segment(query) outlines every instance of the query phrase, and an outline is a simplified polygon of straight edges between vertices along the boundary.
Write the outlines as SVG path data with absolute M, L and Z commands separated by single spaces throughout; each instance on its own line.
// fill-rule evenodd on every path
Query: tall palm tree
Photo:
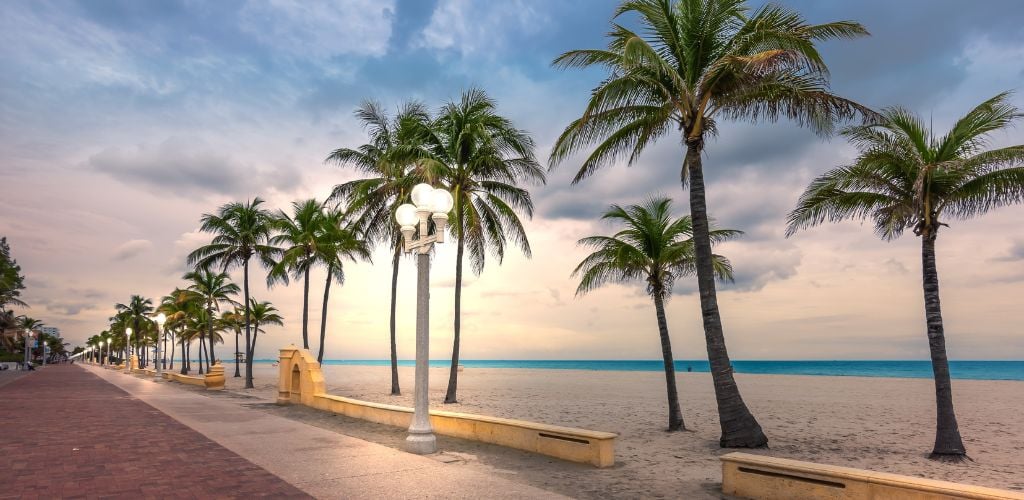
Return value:
M 273 267 L 275 257 L 281 252 L 277 248 L 269 244 L 271 233 L 271 214 L 261 207 L 263 201 L 258 197 L 246 203 L 232 202 L 220 207 L 217 214 L 203 214 L 201 230 L 215 235 L 210 244 L 204 246 L 192 252 L 188 257 L 189 264 L 207 267 L 218 263 L 224 271 L 239 265 L 243 270 L 243 300 L 247 309 L 249 305 L 249 263 L 254 256 L 267 268 Z M 252 359 L 246 358 L 246 381 L 245 388 L 254 388 L 252 381 Z M 250 334 L 249 315 L 247 310 L 246 319 L 246 345 L 250 344 Z
M 171 352 L 169 357 L 170 367 L 173 371 L 175 346 L 175 342 L 173 338 L 177 336 L 184 327 L 189 311 L 190 305 L 197 301 L 198 297 L 193 291 L 187 289 L 175 288 L 170 294 L 161 298 L 160 304 L 156 310 L 165 314 L 166 318 L 165 327 L 172 337 L 171 344 Z
M 250 320 L 254 327 L 253 341 L 250 349 L 246 354 L 248 360 L 254 356 L 256 340 L 260 332 L 260 326 L 269 325 L 283 326 L 283 317 L 279 315 L 278 310 L 268 301 L 259 302 L 254 298 L 250 298 L 251 302 L 249 306 L 250 316 Z
M 686 151 L 680 174 L 684 186 L 688 183 L 703 324 L 722 431 L 721 447 L 758 447 L 767 445 L 767 437 L 745 404 L 736 385 L 726 347 L 717 300 L 701 157 L 707 136 L 716 134 L 718 120 L 769 121 L 788 118 L 822 133 L 828 133 L 835 121 L 872 113 L 864 107 L 830 93 L 827 68 L 814 42 L 867 35 L 862 25 L 849 21 L 811 25 L 797 12 L 770 3 L 750 13 L 744 0 L 626 0 L 615 10 L 615 16 L 636 15 L 643 30 L 635 32 L 613 21 L 606 49 L 574 50 L 557 57 L 553 63 L 560 68 L 604 67 L 609 75 L 594 89 L 583 116 L 570 123 L 555 143 L 548 163 L 552 168 L 596 143 L 573 179 L 574 185 L 600 168 L 624 158 L 631 165 L 649 145 L 670 132 L 676 132 Z
M 639 205 L 624 207 L 613 205 L 601 217 L 624 227 L 612 236 L 592 236 L 579 240 L 578 244 L 594 249 L 572 272 L 581 279 L 576 294 L 582 295 L 609 283 L 622 283 L 639 280 L 647 282 L 646 291 L 654 301 L 664 363 L 669 411 L 669 431 L 685 430 L 685 426 L 678 399 L 674 363 L 664 304 L 671 294 L 673 285 L 677 278 L 694 275 L 696 268 L 692 219 L 688 216 L 674 218 L 671 213 L 671 200 L 667 198 L 652 198 Z M 732 281 L 732 269 L 728 259 L 719 255 L 712 255 L 717 278 Z M 710 235 L 714 242 L 726 240 L 743 233 L 735 230 L 711 230 Z
M 315 261 L 326 268 L 326 273 L 320 330 L 320 341 L 317 362 L 322 363 L 325 348 L 326 330 L 331 283 L 336 282 L 340 285 L 344 285 L 344 260 L 355 261 L 359 259 L 371 262 L 371 254 L 365 241 L 360 238 L 346 215 L 339 207 L 324 210 L 321 219 L 319 240 L 314 257 Z
M 207 269 L 200 269 L 184 274 L 183 279 L 191 282 L 187 288 L 195 293 L 203 305 L 206 311 L 205 318 L 207 327 L 205 336 L 209 342 L 209 354 L 206 365 L 211 366 L 216 360 L 214 346 L 219 336 L 215 335 L 214 322 L 216 317 L 215 312 L 219 312 L 221 304 L 234 304 L 232 297 L 239 293 L 239 287 L 230 281 L 230 276 L 226 273 L 215 273 Z M 202 367 L 200 363 L 200 373 L 202 373 Z
M 141 338 L 143 323 L 150 322 L 149 316 L 153 313 L 154 309 L 152 300 L 138 295 L 132 295 L 127 304 L 120 303 L 116 304 L 115 308 L 119 313 L 123 313 L 131 323 L 133 330 L 133 336 L 136 340 L 134 346 L 138 351 L 140 344 L 137 339 Z M 146 367 L 143 361 L 141 367 Z M 142 360 L 140 355 L 140 362 Z
M 390 318 L 391 395 L 400 395 L 397 356 L 396 327 L 397 283 L 402 251 L 402 235 L 393 220 L 395 208 L 408 201 L 412 187 L 424 180 L 419 169 L 411 168 L 416 161 L 425 155 L 418 141 L 418 131 L 431 119 L 424 106 L 414 100 L 404 103 L 394 118 L 390 117 L 376 101 L 364 101 L 354 113 L 369 135 L 369 141 L 355 149 L 340 148 L 330 153 L 325 162 L 350 167 L 371 177 L 351 181 L 336 185 L 328 201 L 345 201 L 354 218 L 353 227 L 368 243 L 388 245 L 393 254 L 391 287 Z
M 321 204 L 315 199 L 292 202 L 293 215 L 280 211 L 271 223 L 278 234 L 270 239 L 271 244 L 282 249 L 281 259 L 271 268 L 267 278 L 268 287 L 279 282 L 287 284 L 289 272 L 297 279 L 301 277 L 303 281 L 302 338 L 304 349 L 309 349 L 308 320 L 310 273 L 313 266 L 317 264 L 316 256 L 319 245 L 326 244 L 323 240 L 323 212 Z
M 950 220 L 964 220 L 983 215 L 993 208 L 1024 202 L 1024 144 L 986 150 L 988 134 L 1008 128 L 1024 114 L 1009 102 L 1009 93 L 1002 93 L 980 104 L 957 121 L 949 132 L 940 137 L 918 117 L 906 109 L 895 107 L 884 110 L 877 124 L 851 127 L 843 133 L 860 151 L 853 164 L 831 170 L 812 181 L 789 216 L 787 234 L 828 221 L 855 220 L 873 220 L 877 234 L 885 240 L 895 239 L 909 229 L 920 237 L 926 322 L 936 392 L 937 426 L 932 458 L 958 460 L 966 456 L 955 415 L 940 304 L 935 245 L 939 229 Z
M 235 378 L 241 377 L 239 369 L 241 353 L 239 349 L 239 341 L 245 322 L 245 310 L 237 306 L 231 311 L 226 310 L 222 312 L 221 317 L 217 320 L 220 328 L 234 333 L 235 343 Z
M 457 382 L 461 335 L 461 302 L 464 259 L 467 249 L 474 274 L 482 273 L 488 251 L 494 255 L 500 263 L 510 242 L 518 246 L 527 257 L 531 256 L 530 245 L 520 219 L 520 214 L 532 218 L 533 204 L 529 192 L 520 183 L 545 183 L 544 170 L 535 158 L 533 141 L 526 131 L 515 128 L 511 121 L 497 113 L 495 102 L 480 89 L 471 88 L 463 92 L 458 102 L 448 102 L 430 125 L 422 130 L 420 137 L 430 155 L 423 163 L 432 176 L 436 174 L 453 195 L 454 203 L 451 220 L 451 229 L 457 242 L 455 287 L 454 334 L 450 373 L 445 403 L 457 403 Z

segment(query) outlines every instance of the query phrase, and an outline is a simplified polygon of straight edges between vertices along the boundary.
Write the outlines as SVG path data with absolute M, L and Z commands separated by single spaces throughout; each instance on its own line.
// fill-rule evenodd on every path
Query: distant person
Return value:
M 687 368 L 687 372 L 692 372 L 692 366 L 688 366 Z
M 35 371 L 35 370 L 34 366 L 30 363 L 28 363 L 26 364 L 28 372 L 29 371 Z

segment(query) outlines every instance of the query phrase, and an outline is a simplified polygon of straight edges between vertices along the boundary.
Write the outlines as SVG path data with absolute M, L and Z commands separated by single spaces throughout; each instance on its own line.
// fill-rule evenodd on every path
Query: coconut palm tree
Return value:
M 354 261 L 358 260 L 371 261 L 370 251 L 365 241 L 360 238 L 345 213 L 340 208 L 326 209 L 322 214 L 318 239 L 321 243 L 317 245 L 313 259 L 326 268 L 326 273 L 320 330 L 320 341 L 317 362 L 322 363 L 325 348 L 326 330 L 331 283 L 336 282 L 340 285 L 344 285 L 344 260 Z
M 703 324 L 722 431 L 721 447 L 758 447 L 767 445 L 767 438 L 742 399 L 734 379 L 718 308 L 701 157 L 707 137 L 716 134 L 718 120 L 769 121 L 788 118 L 822 133 L 828 133 L 835 122 L 872 111 L 829 92 L 827 67 L 814 44 L 819 41 L 867 35 L 862 25 L 849 21 L 811 25 L 797 12 L 770 3 L 750 13 L 745 0 L 625 0 L 617 8 L 613 17 L 636 15 L 642 28 L 637 33 L 613 21 L 606 49 L 572 50 L 556 58 L 553 65 L 563 68 L 604 67 L 609 75 L 594 89 L 583 115 L 569 124 L 552 149 L 549 164 L 552 168 L 596 143 L 573 179 L 574 185 L 599 169 L 623 159 L 630 165 L 658 138 L 675 131 L 686 150 L 680 174 L 684 187 L 688 182 Z
M 324 162 L 352 168 L 371 177 L 350 181 L 336 186 L 327 201 L 346 203 L 353 218 L 353 227 L 370 244 L 385 244 L 393 251 L 392 265 L 390 319 L 391 395 L 400 395 L 397 356 L 396 327 L 397 284 L 402 251 L 402 236 L 394 220 L 394 211 L 400 205 L 408 202 L 412 187 L 424 180 L 420 169 L 412 168 L 415 162 L 425 155 L 418 141 L 419 132 L 430 119 L 424 105 L 411 100 L 402 105 L 394 118 L 390 117 L 376 101 L 364 101 L 354 113 L 369 135 L 369 142 L 355 149 L 340 148 L 330 153 Z
M 162 298 L 157 310 L 164 313 L 167 319 L 165 324 L 166 330 L 172 335 L 171 346 L 171 352 L 169 357 L 170 363 L 169 368 L 173 370 L 174 362 L 175 342 L 174 337 L 177 337 L 184 327 L 186 319 L 188 315 L 190 306 L 198 300 L 197 295 L 191 290 L 179 288 L 175 288 L 170 294 Z
M 25 288 L 24 283 L 24 277 L 21 273 L 21 268 L 11 256 L 10 248 L 5 237 L 0 237 L 0 313 L 6 313 L 9 305 L 25 307 L 28 305 L 19 298 L 21 291 Z
M 253 341 L 249 351 L 246 353 L 247 361 L 254 356 L 256 340 L 260 332 L 260 326 L 269 325 L 283 326 L 283 317 L 278 314 L 278 310 L 268 301 L 259 302 L 254 298 L 250 298 L 251 302 L 249 306 L 250 316 L 250 320 L 254 327 Z
M 245 324 L 244 309 L 237 306 L 231 311 L 224 310 L 217 320 L 219 327 L 224 330 L 233 332 L 235 340 L 235 378 L 241 377 L 239 369 L 240 364 L 239 359 L 241 356 L 241 352 L 239 349 L 239 339 Z
M 302 338 L 304 349 L 309 349 L 308 316 L 310 273 L 313 266 L 317 264 L 316 255 L 318 251 L 318 246 L 327 244 L 323 239 L 323 212 L 321 204 L 315 199 L 292 202 L 293 215 L 280 211 L 271 223 L 278 234 L 270 240 L 271 245 L 278 246 L 282 249 L 281 258 L 271 269 L 267 277 L 267 285 L 271 286 L 279 282 L 288 283 L 290 273 L 297 279 L 301 277 L 303 281 Z
M 952 220 L 965 220 L 980 216 L 995 208 L 1024 202 L 1024 144 L 986 150 L 988 136 L 993 132 L 1007 129 L 1024 114 L 1009 102 L 1010 93 L 1002 93 L 977 106 L 957 121 L 948 133 L 940 137 L 921 119 L 900 106 L 883 110 L 879 123 L 848 128 L 843 134 L 860 150 L 852 165 L 836 168 L 816 178 L 803 193 L 796 208 L 789 214 L 787 235 L 826 222 L 836 222 L 849 219 L 874 221 L 876 233 L 885 240 L 896 239 L 908 229 L 920 237 L 926 324 L 936 392 L 937 426 L 932 458 L 960 460 L 966 457 L 954 410 L 941 311 L 935 246 L 939 229 Z
M 497 113 L 495 102 L 480 89 L 471 88 L 463 92 L 459 100 L 447 103 L 428 127 L 421 130 L 419 137 L 430 156 L 420 162 L 427 167 L 428 177 L 437 176 L 454 197 L 450 227 L 457 242 L 455 287 L 454 334 L 450 373 L 445 403 L 457 403 L 457 382 L 461 335 L 461 315 L 463 264 L 467 249 L 474 274 L 482 273 L 488 251 L 501 262 L 509 243 L 517 245 L 527 258 L 531 256 L 530 245 L 519 216 L 532 217 L 533 205 L 529 192 L 519 184 L 524 183 L 544 184 L 545 180 L 544 170 L 534 156 L 534 141 L 525 131 L 515 128 L 511 121 Z
M 676 279 L 694 274 L 696 268 L 692 220 L 689 216 L 674 218 L 671 213 L 671 200 L 667 198 L 651 198 L 642 204 L 625 207 L 613 205 L 603 214 L 602 219 L 612 221 L 623 228 L 611 236 L 593 236 L 581 239 L 578 244 L 594 249 L 573 271 L 573 276 L 581 279 L 576 292 L 579 297 L 608 283 L 622 283 L 641 280 L 646 282 L 646 290 L 654 302 L 661 343 L 667 387 L 669 411 L 669 431 L 685 430 L 685 426 L 678 399 L 674 363 L 664 304 L 670 296 Z M 713 255 L 716 277 L 732 281 L 732 266 L 724 256 Z M 712 230 L 710 234 L 713 241 L 723 241 L 743 233 L 735 230 Z
M 143 324 L 151 321 L 149 317 L 154 311 L 152 300 L 138 295 L 132 295 L 127 304 L 118 303 L 115 307 L 118 312 L 124 314 L 131 323 L 133 330 L 133 336 L 138 339 L 142 338 L 141 335 Z M 141 346 L 137 339 L 133 345 L 137 352 Z M 140 355 L 139 358 L 142 363 L 139 367 L 145 367 L 144 361 Z M 136 353 L 141 355 L 141 352 Z
M 209 342 L 209 354 L 206 365 L 211 366 L 216 360 L 214 346 L 219 335 L 215 335 L 214 322 L 216 317 L 215 313 L 220 311 L 221 304 L 234 304 L 232 297 L 239 293 L 239 287 L 230 281 L 230 276 L 226 273 L 215 273 L 207 269 L 200 269 L 184 274 L 183 279 L 191 282 L 187 288 L 195 293 L 205 309 L 206 331 L 205 336 Z M 200 336 L 200 344 L 203 340 L 203 336 Z M 200 373 L 202 373 L 202 366 L 200 362 Z
M 254 256 L 267 268 L 273 267 L 275 258 L 281 251 L 270 244 L 272 215 L 261 207 L 263 201 L 258 197 L 246 203 L 232 202 L 219 207 L 217 214 L 203 214 L 201 230 L 215 235 L 210 244 L 204 246 L 192 252 L 188 257 L 189 264 L 207 268 L 215 264 L 220 265 L 225 272 L 232 267 L 239 266 L 243 268 L 243 300 L 247 309 L 249 305 L 249 263 Z M 246 381 L 245 388 L 253 388 L 251 359 L 246 359 Z M 250 344 L 250 327 L 248 320 L 250 316 L 247 311 L 246 318 L 246 345 Z

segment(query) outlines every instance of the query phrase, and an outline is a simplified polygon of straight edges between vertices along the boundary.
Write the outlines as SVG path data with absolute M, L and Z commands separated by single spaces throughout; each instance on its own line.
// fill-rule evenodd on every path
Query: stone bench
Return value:
M 493 444 L 546 455 L 574 462 L 588 463 L 597 467 L 609 467 L 614 465 L 614 444 L 617 434 L 613 433 L 557 426 L 518 420 L 438 410 L 430 410 L 430 420 L 436 434 Z M 325 393 L 322 373 L 316 360 L 306 351 L 291 346 L 281 350 L 278 404 L 300 404 L 350 417 L 377 423 L 401 427 L 409 427 L 414 412 L 412 408 L 362 401 Z
M 722 455 L 722 493 L 743 498 L 772 500 L 777 499 L 880 499 L 895 498 L 913 500 L 961 499 L 984 500 L 1024 500 L 1024 493 L 922 478 L 743 453 L 736 452 Z
M 224 366 L 218 363 L 210 367 L 210 369 L 205 375 L 199 376 L 184 375 L 177 372 L 172 372 L 164 371 L 162 374 L 164 379 L 190 385 L 205 387 L 208 390 L 223 390 L 225 381 L 224 376 Z

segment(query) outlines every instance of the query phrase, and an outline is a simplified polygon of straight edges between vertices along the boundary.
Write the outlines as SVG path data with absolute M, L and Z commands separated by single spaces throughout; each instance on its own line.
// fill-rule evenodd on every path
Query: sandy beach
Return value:
M 718 448 L 719 433 L 710 375 L 705 373 L 678 374 L 681 402 L 688 432 L 666 433 L 667 417 L 662 372 L 636 372 L 468 368 L 460 374 L 460 404 L 442 405 L 448 370 L 431 370 L 431 401 L 432 407 L 619 433 L 615 468 L 600 470 L 522 452 L 456 440 L 440 440 L 441 448 L 461 458 L 461 465 L 497 473 L 550 490 L 582 497 L 664 497 L 713 496 L 720 478 L 719 455 L 728 451 Z M 1024 382 L 954 380 L 954 394 L 959 423 L 971 461 L 958 464 L 939 463 L 925 458 L 934 438 L 933 381 L 913 379 L 738 374 L 737 379 L 746 400 L 770 438 L 771 448 L 754 453 L 1024 491 Z M 378 366 L 326 366 L 324 372 L 329 393 L 365 400 L 412 406 L 413 368 L 399 368 L 403 396 L 389 396 L 390 368 Z M 306 408 L 268 409 L 342 432 L 400 446 L 403 430 L 354 421 Z M 245 391 L 241 379 L 232 378 L 233 366 L 227 366 L 228 390 L 272 401 L 276 397 L 277 369 L 269 365 L 254 366 L 256 389 Z

